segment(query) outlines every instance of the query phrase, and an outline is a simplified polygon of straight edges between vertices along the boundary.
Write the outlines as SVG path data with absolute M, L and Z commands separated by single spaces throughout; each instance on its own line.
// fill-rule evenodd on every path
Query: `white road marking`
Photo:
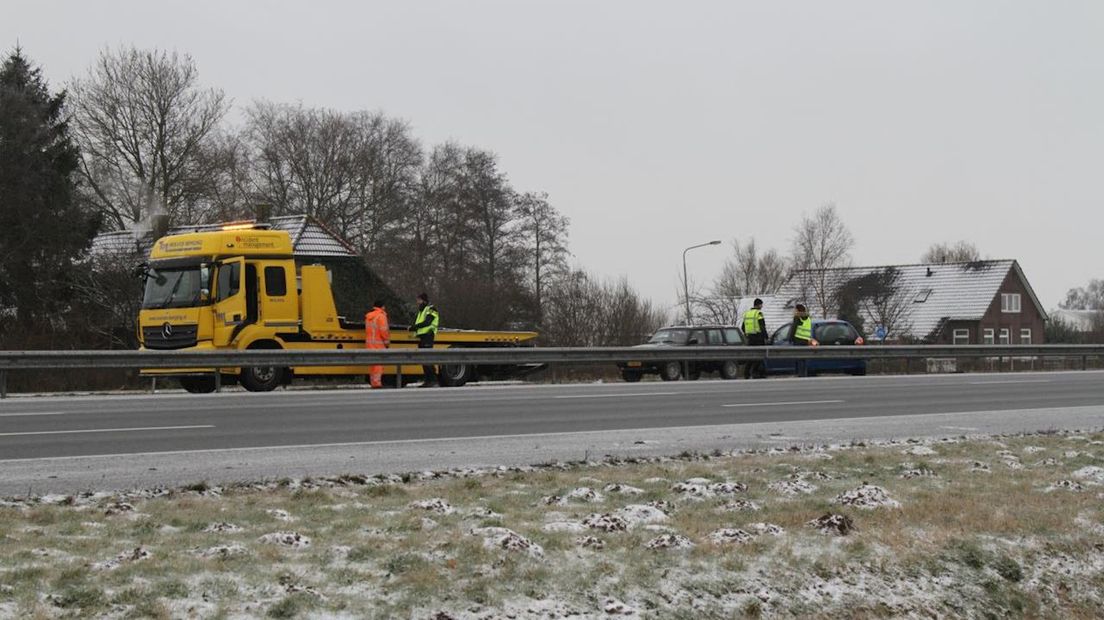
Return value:
M 70 415 L 78 412 L 49 411 L 50 412 L 36 412 L 14 413 L 8 413 L 0 414 L 0 417 L 15 417 L 38 416 L 65 415 Z
M 844 400 L 816 400 L 814 401 L 799 401 L 777 402 L 744 403 L 728 404 L 721 405 L 723 407 L 757 407 L 774 406 L 797 405 L 830 404 L 844 403 Z
M 631 397 L 654 396 L 677 395 L 682 394 L 679 392 L 653 392 L 649 393 L 636 393 L 614 394 L 598 394 L 576 395 L 566 395 L 554 396 L 555 399 L 575 399 L 598 398 L 614 398 Z
M 209 428 L 215 428 L 215 425 L 189 425 L 185 426 L 140 427 L 124 428 L 100 429 L 65 430 L 51 431 L 40 431 L 18 432 L 0 433 L 3 437 L 13 436 L 44 435 L 65 434 L 90 433 L 125 432 L 152 431 L 159 430 L 179 430 Z
M 973 385 L 1005 385 L 1010 384 L 1014 385 L 1044 383 L 1050 383 L 1050 380 L 1006 380 L 1002 381 L 973 381 L 968 384 Z

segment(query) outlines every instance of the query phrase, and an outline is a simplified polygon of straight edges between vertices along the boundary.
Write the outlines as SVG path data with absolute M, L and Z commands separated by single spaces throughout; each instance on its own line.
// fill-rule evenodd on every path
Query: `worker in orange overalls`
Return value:
M 390 341 L 390 333 L 389 324 L 384 302 L 377 299 L 373 304 L 372 310 L 366 313 L 365 318 L 366 329 L 365 344 L 365 349 L 385 349 L 389 347 Z M 372 365 L 369 369 L 370 384 L 372 389 L 383 388 L 382 381 L 383 365 Z

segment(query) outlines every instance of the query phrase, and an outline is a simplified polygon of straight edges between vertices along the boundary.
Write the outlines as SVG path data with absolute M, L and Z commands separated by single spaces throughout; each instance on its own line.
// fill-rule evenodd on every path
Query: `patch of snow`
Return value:
M 603 490 L 608 493 L 627 495 L 638 495 L 644 492 L 642 489 L 632 486 L 618 483 L 613 483 L 605 486 Z
M 534 558 L 543 558 L 544 552 L 542 547 L 521 535 L 507 528 L 495 527 L 471 529 L 469 534 L 483 538 L 484 547 L 488 549 L 501 549 L 511 552 L 522 552 Z
M 130 550 L 122 552 L 113 558 L 105 561 L 92 564 L 91 567 L 94 570 L 114 570 L 125 564 L 146 560 L 152 557 L 152 553 L 140 546 Z
M 1077 478 L 1086 479 L 1092 482 L 1104 484 L 1104 467 L 1094 466 L 1085 466 L 1073 472 L 1072 475 Z
M 577 546 L 598 550 L 604 549 L 606 545 L 604 541 L 596 537 L 588 535 L 577 538 L 575 542 Z
M 1060 490 L 1065 490 L 1075 492 L 1080 492 L 1084 491 L 1084 487 L 1078 482 L 1072 480 L 1064 479 L 1055 482 L 1045 488 L 1045 492 L 1050 492 Z
M 784 534 L 784 529 L 777 525 L 770 523 L 755 522 L 757 523 L 751 523 L 746 526 L 747 528 L 757 534 L 763 535 L 780 536 Z
M 198 552 L 201 557 L 223 559 L 232 557 L 248 555 L 248 550 L 243 546 L 237 543 L 226 545 L 219 545 L 202 550 Z
M 736 499 L 724 503 L 718 508 L 721 510 L 731 512 L 755 512 L 761 510 L 761 506 L 754 501 L 742 499 Z
M 620 616 L 629 617 L 638 616 L 638 611 L 634 608 L 619 600 L 615 599 L 608 599 L 602 603 L 602 609 L 605 614 L 609 616 Z
M 753 535 L 744 530 L 735 528 L 721 528 L 711 533 L 708 537 L 709 541 L 714 544 L 746 544 L 754 539 Z
M 638 504 L 630 504 L 613 512 L 613 516 L 617 517 L 625 521 L 630 528 L 639 525 L 645 524 L 666 522 L 668 519 L 668 515 L 660 509 L 648 505 Z
M 262 535 L 258 540 L 263 543 L 295 548 L 305 548 L 311 545 L 311 539 L 297 532 L 274 532 L 268 534 Z
M 228 522 L 215 522 L 210 524 L 203 529 L 203 532 L 212 533 L 235 533 L 240 532 L 244 529 L 239 526 Z
M 452 515 L 456 510 L 445 500 L 441 498 L 431 498 L 425 500 L 415 501 L 410 504 L 410 508 L 415 509 L 423 510 L 442 515 Z
M 275 519 L 286 522 L 291 522 L 295 520 L 287 511 L 280 509 L 269 509 L 264 512 Z
M 902 451 L 903 454 L 918 456 L 934 456 L 938 455 L 938 452 L 928 446 L 922 445 L 917 445 Z
M 622 517 L 610 514 L 600 514 L 596 513 L 588 516 L 583 520 L 583 525 L 589 528 L 607 532 L 615 532 L 627 530 L 629 526 L 628 522 Z
M 845 536 L 854 531 L 854 524 L 851 518 L 846 515 L 827 513 L 819 517 L 808 522 L 809 526 L 824 534 Z
M 795 496 L 805 494 L 810 494 L 817 490 L 816 486 L 802 480 L 780 480 L 771 482 L 767 486 L 768 489 L 778 494 L 786 496 Z
M 978 461 L 974 461 L 971 466 L 970 471 L 978 473 L 991 473 L 990 466 L 986 463 Z
M 645 548 L 653 550 L 681 550 L 693 548 L 694 544 L 690 539 L 682 535 L 678 534 L 667 533 L 652 539 L 645 543 Z
M 851 506 L 863 509 L 873 509 L 881 507 L 899 508 L 901 503 L 892 499 L 884 488 L 864 483 L 856 488 L 837 495 L 833 502 L 840 505 Z
M 553 521 L 543 525 L 542 530 L 546 532 L 555 533 L 563 532 L 576 533 L 587 531 L 587 526 L 586 526 L 579 522 L 571 521 Z
M 925 468 L 915 468 L 913 469 L 907 469 L 900 474 L 900 477 L 905 479 L 926 478 L 931 478 L 938 477 L 938 474 L 932 470 Z
M 1040 452 L 1045 451 L 1045 448 L 1038 446 L 1027 446 L 1023 448 L 1023 452 L 1027 454 L 1035 454 Z
M 697 500 L 701 500 L 714 497 L 714 492 L 708 488 L 708 481 L 705 483 L 692 482 L 690 479 L 686 481 L 677 483 L 671 486 L 671 492 L 680 494 L 683 499 Z M 694 480 L 702 480 L 700 479 L 691 479 Z

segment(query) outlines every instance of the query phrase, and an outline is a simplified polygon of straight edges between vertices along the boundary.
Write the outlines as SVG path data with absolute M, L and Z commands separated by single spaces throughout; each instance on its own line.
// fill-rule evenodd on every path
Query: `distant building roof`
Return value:
M 289 215 L 270 218 L 267 224 L 274 230 L 286 230 L 291 238 L 294 255 L 316 257 L 354 257 L 358 256 L 353 248 L 319 221 L 308 215 Z M 154 240 L 152 231 L 137 232 L 130 230 L 102 233 L 93 240 L 89 254 L 94 258 L 109 256 L 147 256 Z M 167 234 L 179 234 L 196 231 L 217 230 L 222 224 L 204 224 L 189 226 L 178 226 L 170 229 Z
M 932 338 L 948 320 L 981 320 L 992 303 L 1009 273 L 1014 270 L 1022 280 L 1030 298 L 1045 320 L 1047 315 L 1015 260 L 982 260 L 969 262 L 851 267 L 823 271 L 829 286 L 834 289 L 862 277 L 883 274 L 893 274 L 892 283 L 895 294 L 908 301 L 908 330 L 900 335 L 918 339 Z M 769 329 L 773 330 L 790 320 L 795 303 L 806 303 L 813 315 L 817 314 L 814 290 L 810 279 L 821 276 L 819 271 L 803 270 L 794 273 L 774 296 L 764 296 L 764 311 Z M 868 330 L 873 328 L 878 319 L 862 314 Z M 741 307 L 751 301 L 741 300 Z

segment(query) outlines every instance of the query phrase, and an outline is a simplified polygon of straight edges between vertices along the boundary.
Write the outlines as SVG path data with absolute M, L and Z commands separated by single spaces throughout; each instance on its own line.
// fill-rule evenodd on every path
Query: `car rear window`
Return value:
M 743 344 L 743 337 L 739 329 L 735 328 L 726 328 L 724 331 L 727 344 L 734 345 Z
M 816 326 L 814 330 L 814 338 L 822 344 L 852 344 L 859 336 L 858 332 L 850 325 L 845 323 L 825 323 Z

